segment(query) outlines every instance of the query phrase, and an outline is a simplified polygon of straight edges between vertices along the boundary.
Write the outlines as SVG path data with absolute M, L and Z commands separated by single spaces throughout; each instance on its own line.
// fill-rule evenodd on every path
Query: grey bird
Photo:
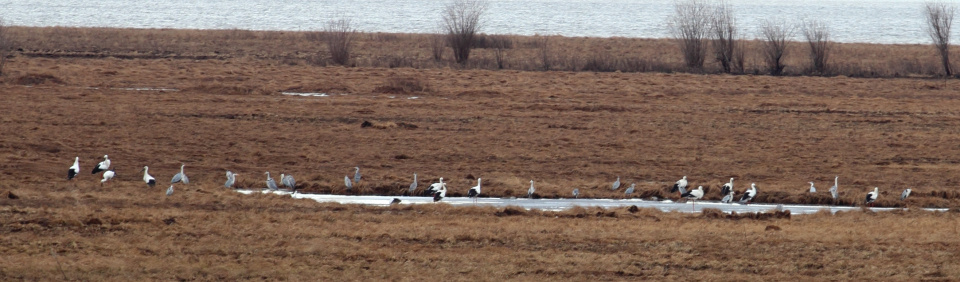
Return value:
M 618 176 L 616 181 L 612 184 L 612 190 L 616 190 L 621 186 L 620 177 Z
M 171 196 L 173 194 L 174 190 L 174 186 L 172 184 L 166 191 L 166 196 Z
M 630 187 L 626 189 L 625 194 L 625 196 L 628 196 L 635 192 L 635 183 L 632 183 Z
M 911 189 L 908 188 L 903 191 L 900 198 L 901 201 L 905 200 L 911 193 Z
M 414 175 L 413 181 L 410 185 L 408 190 L 408 194 L 413 194 L 415 190 L 416 190 L 418 186 L 417 179 L 417 175 L 416 173 L 412 174 Z
M 535 192 L 534 181 L 532 180 L 530 180 L 530 186 L 528 190 L 528 197 L 531 198 Z
M 227 188 L 232 188 L 235 183 L 236 177 L 238 175 L 228 170 L 226 173 L 227 180 L 224 185 Z
M 180 172 L 174 175 L 171 181 L 171 184 L 179 182 L 181 182 L 185 184 L 189 184 L 189 180 L 187 176 L 184 173 L 184 168 L 185 164 L 181 164 Z
M 349 176 L 345 176 L 344 181 L 345 179 L 345 185 L 348 191 L 349 190 L 353 188 L 351 187 L 353 187 L 350 179 Z
M 279 190 L 279 189 L 274 179 L 270 176 L 269 172 L 265 172 L 266 176 L 267 174 L 266 184 L 269 189 L 274 191 Z
M 361 179 L 361 174 L 359 172 L 359 167 L 355 167 L 356 172 L 355 170 L 354 180 L 353 178 L 354 183 L 358 183 Z
M 285 187 L 290 188 L 290 189 L 295 191 L 296 189 L 296 183 L 294 177 L 290 175 L 281 174 L 281 182 Z
M 580 196 L 580 192 L 579 188 L 575 188 L 572 193 L 575 198 L 578 198 Z

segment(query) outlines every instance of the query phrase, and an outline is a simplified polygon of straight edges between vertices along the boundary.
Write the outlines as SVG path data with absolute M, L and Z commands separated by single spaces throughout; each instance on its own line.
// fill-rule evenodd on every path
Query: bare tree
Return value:
M 468 61 L 470 53 L 470 49 L 474 44 L 477 34 L 482 26 L 481 18 L 487 7 L 487 2 L 480 0 L 452 0 L 454 1 L 444 7 L 442 17 L 443 21 L 442 25 L 446 32 L 448 45 L 453 49 L 455 59 L 457 63 L 464 64 Z
M 954 5 L 941 2 L 925 2 L 927 26 L 927 31 L 939 53 L 946 76 L 951 76 L 952 74 L 949 58 L 949 42 L 952 23 L 956 9 Z
M 445 46 L 444 41 L 444 36 L 440 34 L 436 34 L 434 35 L 430 35 L 430 45 L 432 53 L 433 59 L 438 62 L 442 60 Z
M 331 20 L 327 22 L 324 28 L 324 38 L 327 44 L 331 59 L 335 63 L 341 65 L 346 65 L 350 58 L 350 50 L 352 45 L 352 41 L 357 31 L 351 27 L 351 20 L 342 18 L 335 20 Z
M 701 0 L 687 0 L 684 2 L 677 2 L 675 5 L 675 13 L 669 21 L 670 30 L 679 41 L 680 47 L 682 53 L 687 67 L 698 69 L 702 68 L 705 60 L 708 40 L 706 38 L 709 31 L 709 10 L 707 4 Z
M 8 56 L 12 48 L 12 44 L 7 33 L 7 27 L 3 19 L 0 19 L 0 75 L 4 75 L 3 69 Z
M 536 38 L 536 46 L 538 47 L 538 51 L 541 65 L 540 66 L 542 70 L 547 71 L 551 70 L 552 64 L 551 55 L 549 45 L 549 36 L 540 36 Z
M 508 37 L 500 35 L 494 35 L 490 36 L 492 48 L 493 48 L 494 54 L 498 69 L 504 69 L 506 60 L 506 49 L 512 48 L 512 41 Z
M 795 31 L 794 27 L 781 21 L 779 22 L 766 21 L 761 23 L 760 32 L 763 40 L 761 45 L 763 58 L 771 75 L 777 76 L 782 74 L 785 67 L 783 60 L 787 53 L 787 38 L 792 37 Z
M 825 24 L 819 21 L 810 21 L 803 25 L 803 33 L 810 47 L 811 70 L 816 73 L 823 75 L 827 73 L 828 69 L 828 62 L 831 45 L 829 41 L 829 30 Z
M 733 14 L 731 6 L 721 1 L 716 6 L 712 14 L 709 18 L 711 38 L 713 39 L 713 48 L 716 60 L 719 62 L 724 72 L 729 73 L 739 65 L 742 73 L 742 56 L 737 57 L 743 53 L 738 51 L 738 32 L 736 26 L 736 20 Z

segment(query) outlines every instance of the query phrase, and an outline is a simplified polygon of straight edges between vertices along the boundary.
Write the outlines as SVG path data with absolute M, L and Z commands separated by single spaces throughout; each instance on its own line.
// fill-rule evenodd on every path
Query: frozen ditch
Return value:
M 635 205 L 639 208 L 654 208 L 667 212 L 675 211 L 684 212 L 699 212 L 703 209 L 708 208 L 718 209 L 724 212 L 751 213 L 772 211 L 777 208 L 777 204 L 751 204 L 747 205 L 733 204 L 725 204 L 717 202 L 697 202 L 695 206 L 690 202 L 657 201 L 634 199 L 538 199 L 516 198 L 478 198 L 475 204 L 473 199 L 464 197 L 446 197 L 441 202 L 455 206 L 491 206 L 501 208 L 510 206 L 551 211 L 559 211 L 571 208 L 576 206 L 610 208 L 627 207 Z M 312 199 L 319 202 L 334 202 L 344 204 L 359 204 L 379 206 L 389 206 L 394 198 L 401 199 L 400 204 L 433 204 L 433 199 L 429 197 L 395 196 L 352 196 L 342 195 L 290 193 L 285 191 L 255 190 L 236 190 L 240 193 L 246 194 L 257 193 L 272 193 L 280 195 L 288 195 L 296 199 Z M 841 211 L 851 211 L 860 210 L 860 207 L 838 206 L 790 205 L 783 205 L 783 210 L 788 210 L 793 214 L 811 214 L 824 210 L 829 210 L 832 214 Z M 874 211 L 893 211 L 901 208 L 877 208 L 869 208 Z M 944 212 L 949 209 L 925 209 L 923 210 Z

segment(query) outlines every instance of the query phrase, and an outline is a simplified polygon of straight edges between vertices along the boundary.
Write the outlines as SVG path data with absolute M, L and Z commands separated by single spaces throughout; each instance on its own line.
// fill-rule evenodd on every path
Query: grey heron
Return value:
M 910 196 L 912 190 L 909 188 L 907 189 L 905 189 L 902 193 L 900 199 L 902 201 L 909 197 L 909 194 Z
M 296 183 L 294 177 L 290 175 L 281 174 L 281 182 L 285 187 L 289 188 L 294 191 L 295 191 Z
M 735 192 L 732 190 L 730 190 L 728 194 L 722 198 L 721 203 L 730 203 L 733 201 Z
M 534 182 L 534 180 L 530 180 L 530 186 L 527 192 L 528 197 L 532 199 L 533 195 L 535 191 Z
M 171 186 L 166 190 L 166 196 L 171 196 L 173 194 L 174 190 L 174 186 L 173 185 L 169 185 Z
M 580 196 L 580 192 L 579 188 L 575 188 L 572 192 L 573 196 L 576 198 L 578 198 Z
M 810 186 L 809 193 L 816 193 L 816 189 L 814 185 L 814 182 L 809 182 Z
M 181 182 L 185 184 L 189 184 L 189 180 L 187 176 L 185 175 L 184 170 L 185 164 L 181 164 L 180 172 L 174 175 L 171 181 L 171 184 L 179 182 Z
M 104 155 L 104 161 L 99 162 L 93 169 L 91 174 L 95 174 L 99 172 L 108 170 L 110 166 L 111 162 L 108 157 L 108 155 Z
M 279 190 L 279 189 L 274 179 L 270 176 L 269 172 L 265 172 L 266 176 L 267 174 L 266 184 L 269 189 L 274 191 Z
M 408 194 L 413 194 L 415 190 L 416 190 L 418 185 L 417 180 L 417 175 L 415 172 L 413 175 L 413 181 L 410 185 L 408 189 Z
M 79 157 L 75 157 L 75 161 L 71 167 L 68 170 L 67 176 L 69 180 L 73 179 L 79 172 Z
M 629 187 L 625 190 L 625 194 L 623 195 L 628 196 L 635 192 L 635 183 L 631 183 L 630 187 Z
M 354 177 L 353 179 L 354 183 L 358 183 L 361 179 L 361 174 L 359 172 L 359 167 L 355 167 L 355 172 Z
M 344 181 L 345 181 L 345 185 L 347 190 L 351 190 L 352 188 L 352 184 L 350 179 L 349 176 L 345 176 Z
M 620 177 L 618 176 L 616 181 L 612 183 L 612 190 L 616 190 L 621 186 Z
M 228 170 L 226 173 L 227 180 L 224 185 L 227 188 L 232 188 L 235 183 L 237 174 L 234 173 Z
M 838 196 L 838 180 L 839 176 L 835 176 L 835 183 L 829 190 L 833 199 L 836 200 Z

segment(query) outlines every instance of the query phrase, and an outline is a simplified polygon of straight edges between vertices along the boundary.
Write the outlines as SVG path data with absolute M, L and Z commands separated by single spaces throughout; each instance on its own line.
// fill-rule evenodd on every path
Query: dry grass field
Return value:
M 254 47 L 202 57 L 192 50 L 185 56 L 134 56 L 140 47 L 118 44 L 107 50 L 16 51 L 4 69 L 0 123 L 0 271 L 1 280 L 426 280 L 616 280 L 625 279 L 706 280 L 805 279 L 858 280 L 956 279 L 960 272 L 954 261 L 960 249 L 957 208 L 960 204 L 960 106 L 958 81 L 915 78 L 867 78 L 464 69 L 446 66 L 411 68 L 321 66 L 250 54 Z M 576 187 L 588 197 L 622 197 L 607 187 L 619 176 L 626 185 L 637 183 L 639 197 L 675 197 L 664 189 L 683 176 L 707 188 L 707 199 L 719 200 L 718 186 L 735 176 L 738 192 L 754 182 L 761 188 L 757 202 L 832 204 L 825 191 L 839 174 L 842 205 L 860 206 L 867 191 L 880 186 L 879 207 L 951 207 L 951 212 L 857 212 L 803 216 L 727 216 L 712 212 L 689 214 L 648 211 L 578 209 L 556 212 L 484 208 L 454 208 L 446 205 L 369 207 L 318 203 L 266 195 L 245 196 L 223 188 L 225 169 L 240 173 L 238 187 L 263 187 L 264 172 L 294 174 L 303 192 L 344 194 L 343 175 L 352 175 L 354 166 L 360 166 L 365 179 L 353 193 L 400 195 L 417 171 L 422 188 L 442 176 L 449 182 L 452 196 L 462 195 L 482 176 L 485 196 L 507 197 L 523 194 L 530 179 L 538 181 L 538 197 L 565 197 Z M 119 176 L 102 187 L 89 170 L 108 153 Z M 177 186 L 174 196 L 165 197 L 166 182 L 184 162 L 192 184 Z M 182 31 L 196 38 L 182 43 L 184 49 L 224 32 Z M 147 164 L 161 185 L 148 189 L 137 171 Z M 72 182 L 64 178 L 75 156 L 81 158 L 81 175 Z M 280 92 L 324 92 L 330 97 L 288 96 Z M 906 202 L 897 200 L 904 187 L 915 192 Z M 807 194 L 808 181 L 815 181 L 821 193 Z M 254 38 L 251 46 L 269 46 L 274 41 Z M 374 54 L 377 48 L 358 47 L 358 54 Z M 377 35 L 406 41 L 408 35 Z M 43 41 L 23 34 L 20 42 Z

